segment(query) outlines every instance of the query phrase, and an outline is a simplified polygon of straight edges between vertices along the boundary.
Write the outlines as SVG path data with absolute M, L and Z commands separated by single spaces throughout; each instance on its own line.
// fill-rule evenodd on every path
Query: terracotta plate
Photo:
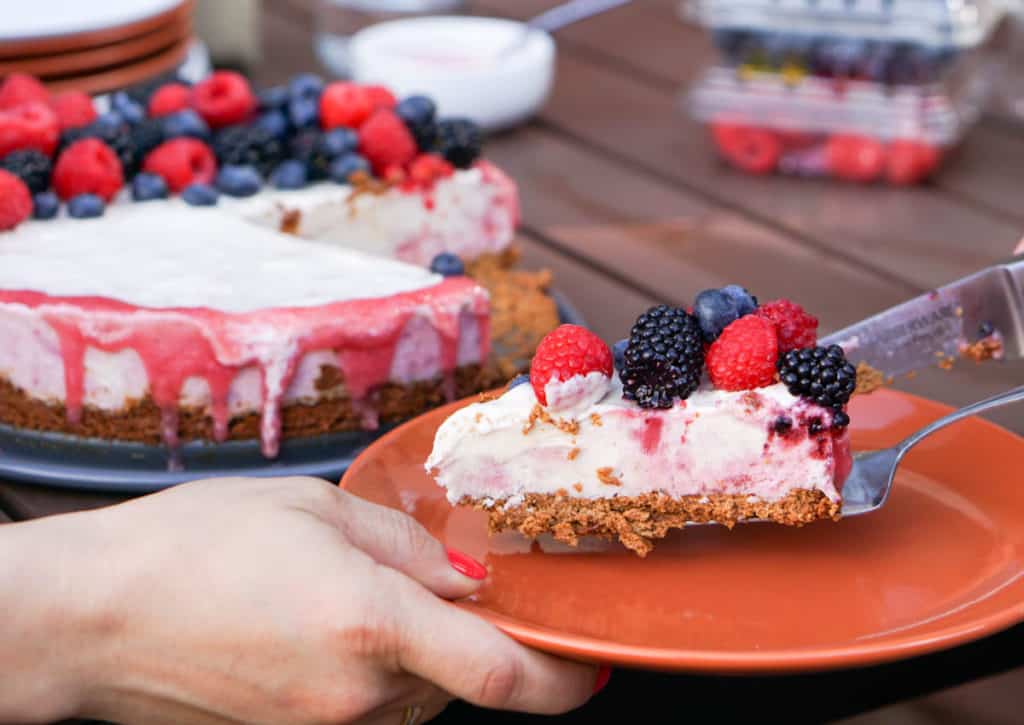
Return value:
M 56 79 L 47 79 L 46 86 L 54 93 L 70 90 L 79 90 L 91 94 L 102 93 L 130 86 L 174 69 L 185 60 L 191 44 L 195 41 L 195 37 L 185 37 L 160 52 L 130 64 L 96 72 Z
M 838 523 L 822 522 L 798 530 L 769 524 L 690 528 L 663 541 L 645 561 L 615 545 L 599 543 L 583 554 L 546 541 L 533 545 L 517 535 L 505 534 L 489 539 L 482 513 L 449 507 L 441 491 L 421 469 L 439 424 L 459 402 L 410 422 L 378 440 L 350 467 L 341 485 L 361 497 L 409 512 L 443 541 L 486 562 L 492 575 L 477 599 L 461 603 L 527 644 L 572 658 L 659 669 L 732 673 L 801 671 L 880 663 L 964 643 L 1024 620 L 1024 496 L 1020 472 L 1024 457 L 1024 439 L 985 421 L 973 419 L 958 424 L 921 444 L 903 463 L 888 505 L 876 513 Z M 945 406 L 898 392 L 883 390 L 855 399 L 851 408 L 854 446 L 860 450 L 887 446 L 949 410 Z

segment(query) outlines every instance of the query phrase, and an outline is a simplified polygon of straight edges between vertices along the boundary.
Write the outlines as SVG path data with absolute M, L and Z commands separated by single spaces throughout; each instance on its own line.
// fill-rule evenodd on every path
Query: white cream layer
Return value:
M 519 385 L 496 400 L 472 404 L 454 413 L 439 428 L 426 468 L 433 473 L 453 504 L 465 496 L 492 501 L 507 499 L 515 506 L 526 493 L 551 494 L 561 491 L 573 497 L 599 498 L 663 492 L 669 495 L 748 494 L 769 501 L 778 501 L 794 489 L 820 489 L 830 500 L 840 500 L 833 480 L 835 465 L 830 444 L 822 456 L 815 436 L 795 435 L 789 439 L 771 432 L 772 423 L 780 416 L 789 416 L 795 429 L 801 420 L 819 417 L 829 437 L 830 412 L 793 396 L 780 384 L 745 392 L 727 392 L 704 386 L 682 403 L 668 410 L 645 410 L 622 398 L 621 382 L 614 376 L 610 391 L 601 401 L 561 419 L 579 426 L 577 431 L 530 419 L 538 401 L 530 384 Z

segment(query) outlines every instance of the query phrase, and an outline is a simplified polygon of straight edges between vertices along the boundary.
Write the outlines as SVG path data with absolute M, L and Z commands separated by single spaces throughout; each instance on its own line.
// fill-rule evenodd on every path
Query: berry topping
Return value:
M 192 184 L 209 184 L 214 180 L 217 170 L 217 160 L 208 146 L 193 138 L 182 137 L 172 139 L 163 143 L 147 155 L 143 164 L 144 171 L 162 176 L 172 191 L 176 193 L 181 191 Z
M 854 135 L 837 134 L 829 138 L 826 147 L 827 165 L 832 174 L 839 178 L 852 181 L 865 182 L 875 181 L 883 173 L 886 163 L 886 152 L 882 143 L 872 138 Z
M 163 118 L 163 129 L 165 137 L 169 139 L 181 137 L 190 137 L 205 141 L 209 139 L 211 135 L 210 128 L 198 113 L 190 108 L 169 115 Z
M 194 87 L 192 101 L 194 108 L 212 128 L 219 128 L 245 121 L 256 108 L 256 99 L 246 78 L 237 72 L 221 70 L 213 73 Z
M 842 349 L 837 344 L 826 347 L 817 347 L 794 350 L 784 353 L 779 359 L 777 365 L 781 381 L 791 394 L 808 399 L 821 406 L 831 408 L 839 414 L 849 400 L 856 386 L 856 370 L 846 359 Z M 840 428 L 850 420 L 844 415 L 834 417 L 833 424 Z
M 766 129 L 718 122 L 712 125 L 712 136 L 720 152 L 727 161 L 739 169 L 756 174 L 767 174 L 775 170 L 782 152 L 782 144 L 777 134 Z
M 563 324 L 547 335 L 538 346 L 531 365 L 530 381 L 539 402 L 548 407 L 547 388 L 551 382 L 566 382 L 578 376 L 585 376 L 596 371 L 609 380 L 612 374 L 613 364 L 611 351 L 605 343 L 593 333 L 580 326 Z
M 417 153 L 417 146 L 414 139 L 402 121 L 391 110 L 379 109 L 360 127 L 360 151 L 370 162 L 375 172 L 382 175 L 389 166 L 403 166 L 411 161 Z
M 148 106 L 148 112 L 151 117 L 157 117 L 164 116 L 190 108 L 192 91 L 188 86 L 180 83 L 169 83 L 156 90 L 149 99 Z
M 41 193 L 49 188 L 52 169 L 52 164 L 49 157 L 34 149 L 26 149 L 9 152 L 0 162 L 0 167 L 9 172 L 19 177 L 33 194 Z
M 89 218 L 94 218 L 102 216 L 105 210 L 105 205 L 104 201 L 100 196 L 89 193 L 85 193 L 74 196 L 68 201 L 68 212 L 71 217 L 80 219 Z
M 347 128 L 336 128 L 323 134 L 322 143 L 323 148 L 328 157 L 332 159 L 347 153 L 357 151 L 359 143 L 359 138 L 356 132 Z
M 348 184 L 354 174 L 360 173 L 369 174 L 370 170 L 370 164 L 364 157 L 356 153 L 347 153 L 337 158 L 330 162 L 329 173 L 330 178 L 340 184 Z
M 397 104 L 397 100 L 392 92 L 384 86 L 378 85 L 367 85 L 365 90 L 369 97 L 374 108 L 383 108 L 394 109 Z
M 438 154 L 419 154 L 409 165 L 408 178 L 413 184 L 422 188 L 429 188 L 438 180 L 452 176 L 454 172 L 454 167 Z
M 219 199 L 219 193 L 216 188 L 208 184 L 202 183 L 194 183 L 186 187 L 182 192 L 181 197 L 187 203 L 194 206 L 211 206 L 216 205 Z
M 519 374 L 509 381 L 506 389 L 511 389 L 530 382 L 530 377 L 526 374 Z
M 307 168 L 307 173 L 310 180 L 321 180 L 327 178 L 329 170 L 331 159 L 323 142 L 323 134 L 315 129 L 305 129 L 293 136 L 290 142 L 290 155 L 295 159 L 305 164 Z
M 746 390 L 771 385 L 775 379 L 775 364 L 778 358 L 778 344 L 776 328 L 770 320 L 754 315 L 747 315 L 729 324 L 707 350 L 707 368 L 712 383 L 719 389 L 730 391 Z
M 50 107 L 57 116 L 59 124 L 61 130 L 83 126 L 92 123 L 98 116 L 90 96 L 82 91 L 66 91 L 51 98 L 49 102 Z
M 53 171 L 53 186 L 58 195 L 65 200 L 84 194 L 93 194 L 109 202 L 124 184 L 124 176 L 121 163 L 112 149 L 97 138 L 84 138 L 73 143 L 60 153 Z
M 290 123 L 286 115 L 281 110 L 272 110 L 260 115 L 254 124 L 263 129 L 276 138 L 283 139 L 287 136 L 291 128 Z
M 937 167 L 939 156 L 937 149 L 930 145 L 910 140 L 897 139 L 889 143 L 887 151 L 886 178 L 889 183 L 896 185 L 907 185 L 919 182 L 926 178 Z
M 758 300 L 744 288 L 738 285 L 733 284 L 720 288 L 719 291 L 732 299 L 737 306 L 739 316 L 743 316 L 753 313 L 758 306 Z
M 631 330 L 628 344 L 624 354 L 624 366 L 620 376 L 623 382 L 623 396 L 645 408 L 670 408 L 677 399 L 686 399 L 699 385 L 704 362 L 703 338 L 697 319 L 682 308 L 660 305 L 650 309 L 639 317 Z
M 33 206 L 32 216 L 36 219 L 45 220 L 52 219 L 57 215 L 60 205 L 60 200 L 54 192 L 50 191 L 46 191 L 34 195 L 32 200 Z
M 431 263 L 430 270 L 445 277 L 460 276 L 465 275 L 465 270 L 463 262 L 457 255 L 447 252 L 442 252 L 434 257 Z
M 324 81 L 320 76 L 312 73 L 300 73 L 291 78 L 288 83 L 287 89 L 291 98 L 318 98 L 324 90 Z
M 319 102 L 316 98 L 304 97 L 292 98 L 289 103 L 288 110 L 288 118 L 291 125 L 300 129 L 318 127 L 320 122 L 320 115 Z
M 257 99 L 260 110 L 278 110 L 286 107 L 291 97 L 288 87 L 284 85 L 280 85 L 263 89 L 257 92 Z
M 291 159 L 283 162 L 275 169 L 270 178 L 271 183 L 275 188 L 287 190 L 299 189 L 305 187 L 308 182 L 308 175 L 305 163 Z
M 254 166 L 225 165 L 221 167 L 216 178 L 216 186 L 221 192 L 234 197 L 248 197 L 257 194 L 262 184 L 262 177 Z
M 35 77 L 21 73 L 10 73 L 0 85 L 0 109 L 7 110 L 15 108 L 24 104 L 33 102 L 46 104 L 49 99 L 49 93 L 44 85 Z
M 621 373 L 623 371 L 625 364 L 625 352 L 629 344 L 629 339 L 622 339 L 613 344 L 612 348 L 614 364 L 615 369 Z
M 32 101 L 8 110 L 0 111 L 0 156 L 4 156 L 11 151 L 19 149 L 33 148 L 51 157 L 56 148 L 60 133 L 58 117 L 46 104 Z
M 435 120 L 436 106 L 432 99 L 422 95 L 412 95 L 399 102 L 395 108 L 395 112 L 410 128 L 431 123 Z
M 167 198 L 169 195 L 169 190 L 166 182 L 161 176 L 151 173 L 142 172 L 136 175 L 132 181 L 132 198 L 136 201 L 146 201 Z
M 220 165 L 253 166 L 262 174 L 267 174 L 278 165 L 285 155 L 284 145 L 279 139 L 265 129 L 257 125 L 236 125 L 222 129 L 216 135 L 213 145 L 213 150 Z
M 133 124 L 142 121 L 146 116 L 146 112 L 144 107 L 130 95 L 123 91 L 120 91 L 113 94 L 111 101 L 111 107 L 126 121 Z
M 482 135 L 480 129 L 474 122 L 467 119 L 447 119 L 439 122 L 437 126 L 437 139 L 438 149 L 445 158 L 457 168 L 462 169 L 469 168 L 480 155 L 482 143 Z
M 818 319 L 805 311 L 800 305 L 785 299 L 781 299 L 765 303 L 758 308 L 755 314 L 772 322 L 776 327 L 778 334 L 779 352 L 784 353 L 794 349 L 812 347 L 817 344 L 817 335 Z
M 28 188 L 21 179 L 8 171 L 0 170 L 0 231 L 6 231 L 14 228 L 32 214 L 33 208 L 33 202 Z
M 714 341 L 728 325 L 741 317 L 736 299 L 718 289 L 709 289 L 699 293 L 694 301 L 693 312 L 699 323 L 705 341 L 710 342 Z
M 319 101 L 320 123 L 325 130 L 339 127 L 358 128 L 368 119 L 377 107 L 388 107 L 387 104 L 377 104 L 369 88 L 348 82 L 334 82 L 325 87 Z

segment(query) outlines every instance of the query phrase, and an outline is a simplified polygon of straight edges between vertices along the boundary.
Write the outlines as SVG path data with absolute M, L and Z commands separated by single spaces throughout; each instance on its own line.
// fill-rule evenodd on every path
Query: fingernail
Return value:
M 473 558 L 464 553 L 448 547 L 447 554 L 449 561 L 454 569 L 465 576 L 475 580 L 484 580 L 487 576 L 487 570 L 484 565 Z
M 602 691 L 607 685 L 611 676 L 611 668 L 607 665 L 601 665 L 598 670 L 597 676 L 595 682 L 593 693 L 595 695 Z

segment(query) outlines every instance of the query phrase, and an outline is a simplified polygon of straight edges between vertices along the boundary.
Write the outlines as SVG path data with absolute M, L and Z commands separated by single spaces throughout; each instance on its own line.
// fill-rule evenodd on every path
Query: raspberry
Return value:
M 143 163 L 143 170 L 156 174 L 164 178 L 171 190 L 176 193 L 193 184 L 212 184 L 217 172 L 217 161 L 210 148 L 198 140 L 187 137 L 179 137 L 162 143 L 147 155 Z
M 48 103 L 58 119 L 61 130 L 83 126 L 92 123 L 98 116 L 90 96 L 82 91 L 68 91 L 55 95 Z
M 390 90 L 383 86 L 379 85 L 369 85 L 364 88 L 369 97 L 374 108 L 381 108 L 394 109 L 397 105 L 397 100 Z
M 712 124 L 712 137 L 726 160 L 741 170 L 755 174 L 765 174 L 773 172 L 776 168 L 782 151 L 782 143 L 778 135 L 769 130 L 753 127 L 719 122 Z
M 778 355 L 778 338 L 775 325 L 767 319 L 754 315 L 747 315 L 730 324 L 709 348 L 707 354 L 707 367 L 711 381 L 719 389 L 733 391 L 745 390 L 770 385 L 774 382 Z
M 593 333 L 580 326 L 563 324 L 547 335 L 538 346 L 531 365 L 530 374 L 530 381 L 540 404 L 548 406 L 545 387 L 551 380 L 565 381 L 577 375 L 583 375 L 597 371 L 611 378 L 613 366 L 612 354 L 607 345 Z
M 12 109 L 0 112 L 0 156 L 4 156 L 12 150 L 31 148 L 40 151 L 48 156 L 52 155 L 58 143 L 60 134 L 58 118 L 47 105 L 37 102 L 29 102 Z
M 875 181 L 884 171 L 886 163 L 886 152 L 884 146 L 877 140 L 869 137 L 839 134 L 829 138 L 826 147 L 827 166 L 833 175 L 844 180 L 863 182 Z
M 0 169 L 0 232 L 12 229 L 31 215 L 33 206 L 32 197 L 26 185 L 16 175 Z
M 423 188 L 428 188 L 441 179 L 449 177 L 454 174 L 454 167 L 439 154 L 419 154 L 409 165 L 408 179 L 413 185 Z
M 939 155 L 934 146 L 909 140 L 894 140 L 888 146 L 888 156 L 886 168 L 886 177 L 889 183 L 896 185 L 908 185 L 917 183 L 925 179 L 937 167 Z
M 43 84 L 35 77 L 20 73 L 13 73 L 8 75 L 0 86 L 0 109 L 7 110 L 15 108 L 26 103 L 35 102 L 46 104 L 49 100 L 49 93 Z
M 192 95 L 192 106 L 213 129 L 245 121 L 257 107 L 257 100 L 246 78 L 235 71 L 216 71 L 193 88 Z
M 153 93 L 149 100 L 148 107 L 148 113 L 150 117 L 158 117 L 184 110 L 190 107 L 192 92 L 190 88 L 180 83 L 170 83 L 162 86 Z
M 358 129 L 371 115 L 377 106 L 374 95 L 368 87 L 346 82 L 334 82 L 325 87 L 320 98 L 320 121 L 323 129 L 328 130 L 342 126 Z
M 391 110 L 379 109 L 362 126 L 359 133 L 360 151 L 370 162 L 376 174 L 381 174 L 390 166 L 403 166 L 411 161 L 417 153 L 416 142 L 403 122 Z
M 817 336 L 818 319 L 805 311 L 800 305 L 785 299 L 763 303 L 754 314 L 770 321 L 776 326 L 778 337 L 779 352 L 784 353 L 794 349 L 816 346 Z
M 677 399 L 686 399 L 699 386 L 704 362 L 704 347 L 701 330 L 697 319 L 682 308 L 660 305 L 650 309 L 639 317 L 631 330 L 629 340 L 623 356 L 622 380 L 624 397 L 645 408 L 670 408 Z
M 55 190 L 62 199 L 67 200 L 81 194 L 94 194 L 109 202 L 123 185 L 124 178 L 121 164 L 113 150 L 100 140 L 93 138 L 85 138 L 71 144 L 58 157 L 53 174 L 53 185 Z

